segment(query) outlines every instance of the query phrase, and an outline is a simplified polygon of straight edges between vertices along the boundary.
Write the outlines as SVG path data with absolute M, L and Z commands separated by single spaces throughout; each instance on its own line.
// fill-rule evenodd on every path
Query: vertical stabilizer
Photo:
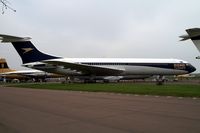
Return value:
M 60 58 L 58 57 L 52 56 L 41 52 L 32 44 L 30 40 L 32 38 L 26 37 L 18 37 L 6 35 L 0 35 L 0 40 L 2 40 L 1 42 L 7 43 L 8 42 L 12 43 L 14 47 L 20 56 L 23 62 L 23 64 L 28 63 L 40 61 L 51 59 Z
M 5 59 L 4 58 L 0 58 L 0 73 L 10 72 L 11 71 L 15 71 L 9 68 L 7 63 Z

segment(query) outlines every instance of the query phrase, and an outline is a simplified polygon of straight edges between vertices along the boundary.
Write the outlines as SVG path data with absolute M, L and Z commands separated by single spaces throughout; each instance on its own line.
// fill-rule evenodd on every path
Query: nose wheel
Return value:
M 156 78 L 156 85 L 163 85 L 165 81 L 165 77 L 162 75 L 158 75 Z

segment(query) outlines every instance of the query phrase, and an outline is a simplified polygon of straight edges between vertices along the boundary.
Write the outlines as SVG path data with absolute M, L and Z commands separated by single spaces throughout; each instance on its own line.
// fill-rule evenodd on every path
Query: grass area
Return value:
M 137 84 L 139 83 L 126 83 L 114 84 L 116 83 L 110 84 L 103 84 L 99 83 L 95 84 L 75 84 L 77 83 L 71 84 L 51 83 L 36 83 L 32 84 L 19 84 L 9 85 L 13 87 L 31 88 L 40 89 L 59 90 L 66 90 L 81 91 L 100 92 L 105 92 L 124 93 L 134 94 L 151 95 L 171 96 L 188 97 L 200 97 L 200 85 L 196 84 L 167 84 L 159 86 L 154 84 L 143 83 Z

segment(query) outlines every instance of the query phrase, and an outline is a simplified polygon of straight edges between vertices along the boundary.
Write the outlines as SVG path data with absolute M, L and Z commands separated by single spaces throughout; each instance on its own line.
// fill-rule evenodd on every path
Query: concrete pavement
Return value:
M 162 133 L 200 133 L 200 99 L 170 97 L 148 96 L 141 96 L 125 94 L 100 93 L 88 92 L 59 91 L 51 90 L 43 90 L 0 87 L 0 133 L 67 133 L 109 133 Z

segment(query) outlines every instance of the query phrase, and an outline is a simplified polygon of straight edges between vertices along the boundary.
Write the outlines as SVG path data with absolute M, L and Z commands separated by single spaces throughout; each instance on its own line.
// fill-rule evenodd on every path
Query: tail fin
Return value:
M 4 58 L 0 58 L 0 69 L 2 69 L 9 68 L 5 59 Z
M 0 74 L 3 73 L 13 71 L 15 71 L 11 69 L 7 66 L 9 65 L 7 64 L 6 59 L 2 58 L 0 58 Z
M 41 52 L 31 43 L 32 42 L 28 40 L 32 39 L 28 37 L 22 38 L 23 37 L 18 37 L 6 35 L 0 35 L 1 39 L 0 37 L 1 42 L 11 42 L 16 50 L 20 56 L 23 62 L 23 64 L 33 62 L 45 60 L 58 58 L 60 57 L 52 56 Z
M 196 47 L 199 51 L 200 53 L 200 28 L 192 28 L 190 29 L 186 29 L 186 31 L 188 34 L 189 35 L 184 35 L 179 37 L 183 39 L 179 40 L 182 41 L 190 39 L 192 40 Z

